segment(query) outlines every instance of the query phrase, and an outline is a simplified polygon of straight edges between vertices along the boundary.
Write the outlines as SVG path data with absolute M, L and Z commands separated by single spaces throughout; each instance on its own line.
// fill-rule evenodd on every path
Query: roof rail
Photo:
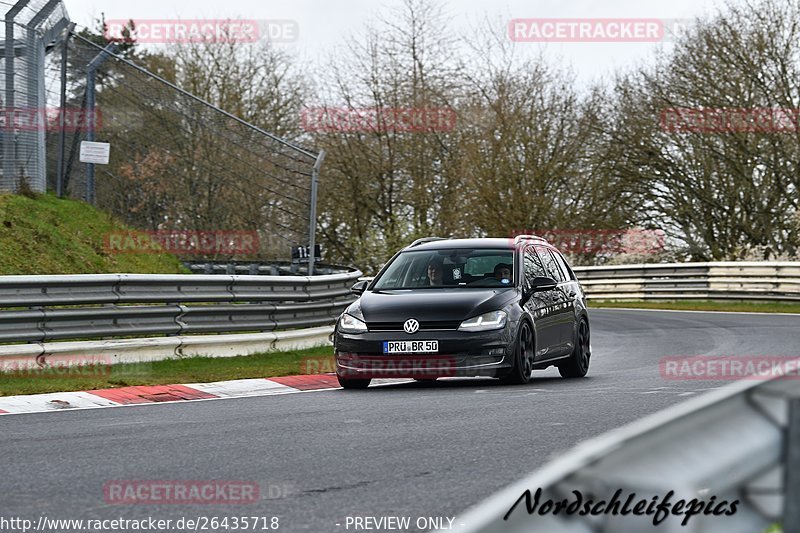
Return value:
M 533 235 L 517 235 L 514 239 L 514 244 L 517 244 L 522 241 L 534 241 L 539 242 L 545 244 L 549 244 L 547 240 L 542 237 L 537 236 Z
M 411 248 L 424 243 L 443 240 L 447 240 L 446 238 L 436 237 L 424 237 L 426 238 L 421 238 L 416 240 L 412 243 L 405 248 Z

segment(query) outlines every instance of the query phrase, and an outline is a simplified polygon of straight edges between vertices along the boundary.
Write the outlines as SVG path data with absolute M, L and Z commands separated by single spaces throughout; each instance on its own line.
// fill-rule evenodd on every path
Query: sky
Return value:
M 89 25 L 104 12 L 106 20 L 201 19 L 244 19 L 293 21 L 298 31 L 297 39 L 282 45 L 297 53 L 301 59 L 310 63 L 323 59 L 349 36 L 358 34 L 368 22 L 402 4 L 402 0 L 294 0 L 288 1 L 262 0 L 153 0 L 121 1 L 117 0 L 64 0 L 71 19 L 81 25 Z M 485 16 L 500 23 L 516 18 L 561 19 L 625 18 L 672 19 L 688 20 L 715 12 L 723 0 L 663 0 L 658 2 L 650 0 L 548 0 L 439 0 L 451 20 L 451 30 L 467 37 L 471 28 Z M 668 51 L 672 44 L 668 42 L 579 42 L 518 43 L 521 54 L 538 55 L 542 50 L 546 58 L 571 68 L 581 84 L 611 75 L 616 69 L 627 69 L 650 57 L 660 48 Z

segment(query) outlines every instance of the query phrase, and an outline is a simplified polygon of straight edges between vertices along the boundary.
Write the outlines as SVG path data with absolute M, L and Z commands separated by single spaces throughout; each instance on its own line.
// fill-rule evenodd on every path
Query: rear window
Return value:
M 544 267 L 549 276 L 560 282 L 566 281 L 566 275 L 561 270 L 557 264 L 555 259 L 550 251 L 546 248 L 537 246 L 536 249 Z
M 566 261 L 560 253 L 556 252 L 552 252 L 558 264 L 562 270 L 565 274 L 567 280 L 576 280 L 573 272 Z

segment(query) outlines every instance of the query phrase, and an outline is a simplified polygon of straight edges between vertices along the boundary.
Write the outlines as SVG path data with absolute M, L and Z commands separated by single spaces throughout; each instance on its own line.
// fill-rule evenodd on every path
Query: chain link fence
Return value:
M 16 191 L 27 188 L 41 192 L 45 190 L 45 138 L 47 129 L 55 109 L 48 110 L 46 67 L 52 57 L 51 51 L 64 39 L 69 28 L 69 20 L 66 9 L 60 0 L 21 0 L 14 4 L 2 3 L 5 10 L 2 40 L 3 51 L 0 55 L 0 72 L 5 83 L 2 93 L 2 113 L 0 119 L 0 155 L 2 159 L 0 183 L 0 191 Z
M 258 244 L 255 248 L 230 246 L 197 249 L 202 256 L 214 258 L 254 256 L 264 260 L 287 259 L 291 246 L 309 243 L 311 238 L 312 179 L 318 154 L 272 135 L 192 95 L 153 73 L 75 34 L 69 42 L 67 53 L 71 65 L 96 64 L 95 108 L 87 109 L 64 139 L 63 175 L 58 175 L 59 135 L 50 135 L 47 153 L 52 185 L 72 197 L 86 199 L 109 211 L 131 227 L 186 238 L 187 232 L 213 232 L 216 240 L 226 239 L 227 232 L 251 232 Z M 88 140 L 110 143 L 109 165 L 94 165 L 94 180 L 91 165 L 79 163 L 80 144 Z M 93 98 L 85 80 L 75 79 L 67 89 L 68 107 L 84 109 Z M 175 251 L 185 255 L 189 250 L 183 247 Z
M 3 73 L 11 66 L 12 100 L 6 99 L 7 117 L 14 116 L 2 126 L 3 176 L 0 191 L 19 192 L 25 186 L 37 192 L 48 190 L 64 196 L 93 203 L 136 231 L 108 237 L 106 246 L 111 253 L 147 253 L 154 250 L 174 252 L 184 260 L 289 260 L 292 247 L 314 245 L 316 178 L 323 155 L 261 129 L 178 87 L 167 73 L 175 66 L 163 65 L 156 74 L 126 57 L 124 46 L 103 48 L 84 32 L 76 33 L 60 0 L 22 0 L 7 11 L 14 17 L 12 39 L 17 56 L 9 61 L 9 53 L 4 53 Z M 86 142 L 97 142 L 110 145 L 108 164 L 86 163 L 81 148 L 99 148 Z M 24 45 L 31 34 L 36 36 L 36 46 Z M 149 58 L 146 52 L 134 57 Z

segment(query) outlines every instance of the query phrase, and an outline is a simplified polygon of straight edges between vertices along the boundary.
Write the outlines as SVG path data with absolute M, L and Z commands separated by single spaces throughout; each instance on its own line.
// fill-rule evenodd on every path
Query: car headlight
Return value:
M 362 333 L 368 331 L 367 325 L 364 321 L 349 314 L 345 313 L 341 315 L 339 322 L 339 331 L 343 333 Z
M 503 311 L 493 311 L 463 321 L 459 327 L 459 331 L 484 331 L 504 328 L 506 324 L 507 318 L 507 313 Z

